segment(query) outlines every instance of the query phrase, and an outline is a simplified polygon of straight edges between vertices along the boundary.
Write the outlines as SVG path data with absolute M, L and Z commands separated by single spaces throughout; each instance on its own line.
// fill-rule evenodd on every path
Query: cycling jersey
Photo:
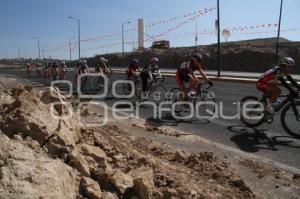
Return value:
M 109 73 L 112 72 L 112 71 L 109 65 L 105 63 L 101 62 L 99 62 L 99 73 L 101 70 L 103 74 L 107 75 L 111 74 Z
M 139 70 L 139 66 L 138 65 L 130 64 L 127 68 L 126 73 L 128 78 L 131 78 L 134 74 L 135 72 Z
M 268 89 L 269 84 L 271 81 L 275 81 L 279 79 L 278 78 L 283 76 L 282 70 L 281 67 L 277 66 L 275 66 L 264 73 L 262 74 L 264 75 L 260 76 L 256 84 L 258 90 L 264 91 Z
M 78 68 L 78 73 L 80 74 L 89 72 L 88 71 L 88 65 L 86 64 L 80 64 Z
M 196 69 L 196 66 L 189 61 L 182 63 L 178 69 L 177 68 L 176 77 L 177 81 L 179 81 L 181 83 L 185 82 L 189 82 L 190 78 L 190 75 L 193 74 Z
M 142 73 L 149 73 L 149 72 L 153 74 L 153 73 L 157 73 L 159 70 L 159 69 L 158 65 L 149 64 L 147 65 L 142 69 Z

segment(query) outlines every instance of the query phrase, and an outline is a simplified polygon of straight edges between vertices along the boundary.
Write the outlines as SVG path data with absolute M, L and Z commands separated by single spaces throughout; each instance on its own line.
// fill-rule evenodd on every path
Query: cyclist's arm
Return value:
M 284 76 L 280 76 L 279 78 L 278 76 L 278 80 L 281 82 L 282 86 L 283 86 L 287 89 L 288 89 L 290 93 L 297 94 L 295 90 L 287 83 L 283 77 Z
M 153 76 L 151 70 L 148 70 L 148 73 L 150 81 L 154 80 L 153 79 Z
M 159 68 L 157 71 L 158 77 L 162 77 L 160 70 Z
M 297 81 L 293 79 L 291 75 L 287 75 L 287 78 L 295 88 L 300 89 L 300 85 L 296 82 Z
M 200 74 L 206 81 L 211 81 L 209 79 L 200 67 L 199 66 L 198 70 Z
M 113 73 L 113 70 L 111 66 L 107 65 L 107 66 L 111 73 Z
M 99 69 L 99 73 L 102 77 L 104 74 L 102 67 L 100 67 Z

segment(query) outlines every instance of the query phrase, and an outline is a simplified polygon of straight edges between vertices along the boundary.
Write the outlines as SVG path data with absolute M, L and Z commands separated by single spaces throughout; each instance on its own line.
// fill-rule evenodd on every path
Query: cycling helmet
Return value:
M 107 63 L 108 61 L 106 58 L 102 57 L 100 57 L 99 61 L 103 63 Z
M 160 60 L 156 57 L 152 57 L 154 58 L 151 58 L 151 62 L 158 62 Z
M 197 60 L 199 63 L 202 62 L 202 55 L 198 53 L 193 53 L 191 56 L 191 58 Z
M 132 65 L 138 65 L 138 59 L 133 59 L 131 62 Z
M 65 62 L 60 63 L 63 65 L 65 65 Z
M 294 66 L 295 65 L 295 61 L 290 57 L 283 57 L 285 58 L 281 58 L 279 61 L 280 66 L 281 65 L 288 66 Z

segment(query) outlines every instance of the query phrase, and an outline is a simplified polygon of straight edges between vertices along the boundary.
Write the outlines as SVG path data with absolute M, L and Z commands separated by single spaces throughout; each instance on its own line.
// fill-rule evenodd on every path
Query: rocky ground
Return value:
M 0 97 L 0 198 L 81 198 L 100 199 L 129 198 L 133 199 L 178 198 L 186 199 L 191 198 L 280 198 L 286 196 L 286 198 L 297 198 L 300 193 L 299 189 L 300 181 L 299 174 L 283 170 L 245 157 L 241 158 L 229 154 L 225 155 L 222 151 L 214 149 L 214 153 L 203 146 L 203 150 L 193 151 L 186 150 L 168 144 L 168 140 L 155 139 L 156 135 L 188 143 L 192 140 L 194 144 L 198 140 L 188 135 L 168 129 L 152 126 L 151 124 L 133 120 L 125 122 L 110 120 L 108 124 L 102 127 L 92 127 L 79 122 L 75 114 L 71 114 L 78 106 L 80 100 L 75 98 L 65 99 L 58 90 L 52 88 L 52 95 L 47 91 L 41 91 L 34 89 L 29 85 L 18 85 L 11 89 L 2 83 Z M 84 117 L 102 118 L 101 114 L 92 112 L 83 106 L 79 114 Z M 258 185 L 254 182 L 264 182 L 269 185 Z

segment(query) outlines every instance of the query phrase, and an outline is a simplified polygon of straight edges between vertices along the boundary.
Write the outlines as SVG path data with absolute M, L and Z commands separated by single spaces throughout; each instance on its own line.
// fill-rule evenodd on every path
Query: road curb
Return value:
M 208 76 L 211 80 L 218 81 L 226 81 L 231 82 L 248 83 L 254 83 L 258 80 L 256 79 L 246 78 L 230 77 L 220 77 L 208 75 Z M 177 74 L 171 73 L 166 73 L 162 72 L 163 75 L 167 77 L 175 77 L 176 75 Z M 123 74 L 125 73 L 125 70 L 124 70 L 117 69 L 113 71 L 116 73 Z M 197 77 L 200 77 L 198 74 Z

